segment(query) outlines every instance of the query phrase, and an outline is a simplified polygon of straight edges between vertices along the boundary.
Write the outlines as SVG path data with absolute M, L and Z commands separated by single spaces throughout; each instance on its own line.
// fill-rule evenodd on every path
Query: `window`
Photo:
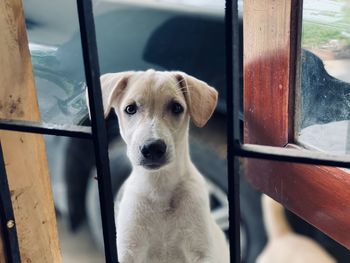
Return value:
M 315 5 L 313 0 L 305 0 L 303 9 L 304 13 L 303 18 L 301 66 L 301 77 L 300 97 L 297 108 L 300 108 L 299 115 L 295 117 L 300 120 L 296 125 L 296 133 L 295 137 L 298 142 L 308 148 L 326 152 L 333 154 L 347 154 L 349 151 L 348 128 L 350 116 L 349 100 L 350 90 L 350 74 L 347 72 L 350 67 L 350 7 L 348 1 L 322 1 L 320 5 Z
M 266 145 L 298 149 L 302 152 L 302 148 L 294 136 L 298 115 L 298 106 L 295 99 L 299 96 L 295 88 L 299 85 L 300 77 L 301 51 L 299 47 L 301 32 L 301 1 L 257 1 L 249 0 L 244 2 L 244 114 L 245 118 L 244 133 L 244 143 Z M 292 211 L 349 249 L 350 245 L 348 234 L 350 230 L 349 218 L 350 212 L 348 204 L 350 195 L 350 178 L 348 173 L 342 169 L 317 165 L 309 165 L 293 163 L 286 163 L 264 160 L 248 159 L 246 163 L 246 176 L 249 182 L 261 191 L 271 196 Z

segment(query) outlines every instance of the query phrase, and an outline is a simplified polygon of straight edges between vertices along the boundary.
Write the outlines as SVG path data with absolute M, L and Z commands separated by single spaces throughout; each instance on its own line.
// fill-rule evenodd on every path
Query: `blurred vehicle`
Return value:
M 205 128 L 201 130 L 191 127 L 191 155 L 194 162 L 207 179 L 210 195 L 213 214 L 224 231 L 228 229 L 227 177 L 226 164 L 226 139 L 225 46 L 224 1 L 194 0 L 189 1 L 173 0 L 95 0 L 94 7 L 96 32 L 101 74 L 129 70 L 144 70 L 151 68 L 158 70 L 181 70 L 208 83 L 219 91 L 219 101 L 216 113 Z M 81 47 L 78 19 L 75 1 L 67 0 L 54 1 L 26 0 L 24 6 L 40 109 L 43 122 L 51 123 L 89 125 L 88 115 L 85 100 L 85 80 Z M 102 247 L 102 236 L 97 187 L 92 143 L 88 140 L 46 136 L 46 145 L 56 208 L 63 216 L 67 217 L 73 231 L 86 219 L 98 247 Z M 266 236 L 261 218 L 260 194 L 253 190 L 242 176 L 240 185 L 242 253 L 242 262 L 253 262 L 266 243 Z M 119 136 L 117 118 L 111 114 L 107 122 L 110 145 L 110 157 L 113 188 L 116 204 L 119 200 L 123 183 L 130 171 L 130 165 L 125 154 L 124 145 Z M 311 236 L 325 236 L 291 214 L 290 218 L 302 233 L 307 233 Z M 240 12 L 244 1 L 239 1 Z M 306 60 L 315 56 L 310 53 Z M 326 244 L 333 242 L 327 239 Z M 303 75 L 306 79 L 311 75 Z

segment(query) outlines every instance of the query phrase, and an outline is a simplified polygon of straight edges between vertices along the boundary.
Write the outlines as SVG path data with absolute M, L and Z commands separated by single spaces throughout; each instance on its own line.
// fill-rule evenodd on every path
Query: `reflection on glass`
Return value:
M 297 130 L 298 130 L 297 141 L 307 147 L 334 154 L 347 154 L 350 150 L 350 2 L 347 0 L 325 0 L 321 1 L 311 0 L 304 0 L 303 14 L 302 41 L 301 74 L 300 111 Z
M 151 68 L 158 70 L 181 70 L 202 80 L 217 88 L 221 95 L 218 108 L 222 113 L 225 109 L 225 75 L 224 22 L 224 1 L 196 0 L 187 1 L 179 0 L 150 0 L 146 1 L 130 0 L 110 1 L 94 1 L 94 11 L 98 50 L 101 74 L 109 72 L 116 72 L 130 70 L 145 70 Z M 24 2 L 27 29 L 37 87 L 40 109 L 43 121 L 57 123 L 76 124 L 87 115 L 87 108 L 85 104 L 85 79 L 76 2 L 71 0 L 51 1 L 32 0 L 30 3 Z
M 87 113 L 87 107 L 85 101 L 85 84 L 83 80 L 75 79 L 65 75 L 57 69 L 61 66 L 59 56 L 58 47 L 30 43 L 29 46 L 31 54 L 37 91 L 38 100 L 40 108 L 41 117 L 43 121 L 64 124 L 78 124 Z

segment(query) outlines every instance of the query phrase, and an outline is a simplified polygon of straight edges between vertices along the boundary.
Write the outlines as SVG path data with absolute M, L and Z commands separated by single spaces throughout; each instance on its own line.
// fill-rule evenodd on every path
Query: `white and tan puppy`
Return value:
M 127 154 L 133 166 L 132 172 L 125 184 L 125 188 L 119 210 L 117 221 L 117 235 L 118 255 L 121 263 L 167 263 L 206 262 L 225 263 L 229 262 L 229 252 L 224 234 L 220 229 L 210 214 L 209 197 L 205 181 L 191 161 L 189 154 L 188 135 L 190 117 L 196 126 L 202 127 L 212 115 L 217 103 L 217 92 L 205 83 L 182 72 L 159 72 L 152 70 L 144 72 L 126 72 L 106 74 L 101 77 L 103 100 L 106 117 L 112 108 L 117 114 L 119 121 L 121 135 L 127 145 Z
M 307 263 L 311 262 L 324 263 L 334 263 L 337 261 L 329 255 L 322 247 L 313 240 L 305 236 L 294 233 L 287 221 L 283 206 L 266 195 L 262 195 L 262 207 L 265 226 L 269 241 L 264 249 L 257 259 L 256 263 Z

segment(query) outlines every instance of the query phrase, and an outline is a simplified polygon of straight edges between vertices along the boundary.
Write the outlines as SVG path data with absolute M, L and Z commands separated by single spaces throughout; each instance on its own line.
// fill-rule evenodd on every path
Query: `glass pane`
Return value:
M 225 81 L 224 0 L 213 1 L 152 0 L 147 1 L 123 0 L 102 0 L 93 2 L 101 74 L 129 70 L 145 70 L 151 68 L 158 70 L 181 70 L 208 83 L 219 91 L 220 97 L 216 113 L 204 129 L 191 129 L 191 158 L 205 177 L 209 191 L 211 211 L 219 226 L 223 231 L 227 232 L 228 226 L 227 177 L 226 172 Z M 32 0 L 24 2 L 26 20 L 42 118 L 45 122 L 78 124 L 87 113 L 85 102 L 85 83 L 77 12 L 74 0 L 51 1 Z M 58 222 L 63 258 L 64 262 L 103 262 L 103 243 L 97 182 L 92 145 L 85 140 L 50 136 L 45 136 L 55 205 L 60 216 Z M 130 165 L 119 134 L 114 135 L 110 147 L 111 174 L 117 214 L 124 180 L 130 173 Z
M 350 3 L 346 0 L 325 0 L 321 1 L 309 0 L 305 0 L 303 10 L 302 37 L 301 79 L 300 106 L 297 141 L 307 147 L 334 154 L 347 154 L 350 150 L 350 31 Z
M 218 89 L 224 94 L 225 83 L 223 73 L 225 69 L 224 58 L 224 1 L 197 1 L 166 0 L 158 1 L 151 0 L 144 3 L 137 1 L 94 1 L 95 22 L 101 74 L 129 70 L 145 70 L 151 68 L 161 70 L 182 70 L 209 83 Z M 80 39 L 79 26 L 75 1 L 66 0 L 62 1 L 23 1 L 33 66 L 35 74 L 40 107 L 43 121 L 47 122 L 76 124 L 87 115 L 87 109 L 85 103 L 85 81 Z M 219 110 L 224 111 L 224 96 L 219 104 Z
M 37 89 L 38 100 L 42 119 L 45 122 L 61 124 L 78 124 L 84 116 L 87 116 L 87 108 L 85 102 L 85 94 L 84 75 L 77 13 L 75 1 L 23 1 L 30 50 Z

